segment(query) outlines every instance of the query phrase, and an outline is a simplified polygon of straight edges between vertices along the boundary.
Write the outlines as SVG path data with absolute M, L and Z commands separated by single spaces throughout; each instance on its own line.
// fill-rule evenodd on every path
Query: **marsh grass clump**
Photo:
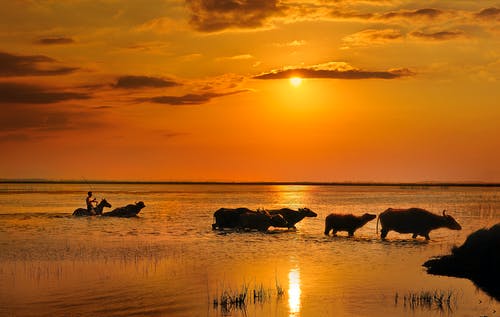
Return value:
M 232 311 L 237 310 L 246 311 L 247 304 L 251 303 L 254 304 L 262 304 L 270 301 L 276 293 L 276 299 L 281 299 L 284 295 L 284 290 L 276 279 L 276 289 L 274 292 L 272 288 L 265 288 L 263 284 L 255 285 L 253 289 L 249 288 L 248 284 L 243 284 L 237 291 L 230 288 L 225 288 L 219 293 L 215 295 L 211 301 L 214 309 L 220 308 L 223 314 L 226 315 Z
M 436 290 L 434 291 L 424 291 L 416 292 L 410 291 L 402 295 L 402 301 L 400 295 L 396 292 L 394 297 L 395 305 L 402 304 L 406 308 L 413 310 L 420 309 L 424 309 L 431 310 L 436 309 L 442 311 L 452 312 L 454 307 L 456 306 L 457 295 L 454 291 L 450 290 L 446 291 Z
M 277 298 L 279 299 L 283 297 L 284 295 L 284 290 L 280 283 L 279 282 L 277 278 L 276 279 L 276 290 Z
M 230 289 L 224 289 L 219 295 L 214 297 L 213 304 L 214 308 L 221 307 L 222 312 L 229 312 L 234 309 L 244 310 L 246 306 L 248 291 L 248 287 L 245 283 L 238 292 Z
M 262 283 L 261 284 L 255 287 L 253 291 L 253 299 L 254 303 L 263 303 L 272 298 L 272 290 L 270 289 L 265 289 Z

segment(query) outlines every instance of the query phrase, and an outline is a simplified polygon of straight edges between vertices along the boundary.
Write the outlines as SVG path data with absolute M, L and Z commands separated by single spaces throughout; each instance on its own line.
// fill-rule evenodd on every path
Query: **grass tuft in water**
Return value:
M 213 304 L 214 308 L 218 308 L 220 306 L 222 312 L 229 312 L 233 310 L 245 310 L 247 301 L 248 287 L 245 283 L 238 292 L 231 289 L 224 289 L 219 295 L 215 296 L 213 300 Z
M 454 307 L 456 306 L 457 296 L 455 291 L 451 290 L 446 291 L 438 290 L 432 291 L 422 291 L 418 292 L 410 291 L 406 293 L 401 296 L 396 292 L 394 297 L 395 305 L 399 305 L 400 301 L 404 308 L 408 308 L 412 310 L 420 309 L 424 309 L 431 310 L 436 309 L 442 311 L 452 312 Z
M 276 279 L 276 290 L 274 291 L 270 288 L 266 289 L 262 283 L 256 286 L 251 290 L 247 284 L 244 284 L 236 291 L 230 288 L 225 288 L 219 293 L 215 295 L 211 301 L 214 309 L 220 308 L 224 316 L 234 310 L 240 310 L 245 311 L 248 303 L 256 304 L 257 303 L 262 304 L 268 302 L 273 296 L 275 293 L 277 299 L 281 299 L 284 295 L 284 290 Z M 249 297 L 253 295 L 253 301 L 251 297 Z

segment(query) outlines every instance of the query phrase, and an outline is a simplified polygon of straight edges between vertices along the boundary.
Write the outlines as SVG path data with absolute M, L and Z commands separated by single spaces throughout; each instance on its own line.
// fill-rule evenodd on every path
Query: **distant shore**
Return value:
M 391 186 L 423 188 L 426 187 L 500 187 L 500 183 L 466 182 L 382 182 L 318 182 L 298 181 L 294 182 L 282 181 L 265 181 L 261 182 L 257 181 L 240 182 L 220 181 L 157 181 L 115 180 L 58 180 L 36 179 L 0 179 L 0 184 L 154 184 L 177 185 L 285 185 L 330 186 Z

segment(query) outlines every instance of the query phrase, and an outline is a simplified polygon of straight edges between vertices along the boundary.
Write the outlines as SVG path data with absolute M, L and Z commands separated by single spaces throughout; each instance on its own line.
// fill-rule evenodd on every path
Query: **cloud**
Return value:
M 419 18 L 434 19 L 443 14 L 444 12 L 440 10 L 432 8 L 422 8 L 424 9 L 410 10 L 405 10 L 393 11 L 385 13 L 379 16 L 380 19 L 407 18 L 410 19 Z
M 277 43 L 273 44 L 278 47 L 297 47 L 306 45 L 307 42 L 303 40 L 294 40 L 290 42 L 285 42 Z
M 450 15 L 451 11 L 446 11 L 433 8 L 425 8 L 409 10 L 401 9 L 383 12 L 375 12 L 377 11 L 366 12 L 350 9 L 347 7 L 337 7 L 331 10 L 328 15 L 331 18 L 339 20 L 349 20 L 374 21 L 381 21 L 404 20 L 415 22 L 423 22 L 427 23 L 431 20 L 436 20 Z M 457 16 L 457 12 L 453 12 L 453 15 Z
M 117 51 L 134 52 L 146 53 L 159 54 L 166 54 L 168 53 L 170 48 L 171 48 L 171 44 L 167 42 L 161 41 L 151 41 L 147 42 L 141 42 L 132 44 L 122 48 Z
M 189 105 L 197 105 L 207 103 L 214 98 L 245 92 L 247 90 L 239 90 L 226 93 L 216 93 L 212 92 L 202 93 L 197 94 L 195 93 L 182 95 L 183 96 L 160 96 L 149 98 L 144 98 L 137 100 L 143 102 L 149 102 L 176 106 Z
M 46 45 L 53 45 L 68 44 L 72 44 L 76 42 L 71 38 L 65 37 L 52 37 L 50 38 L 42 38 L 36 41 L 37 44 Z
M 231 73 L 227 73 L 219 76 L 206 78 L 197 80 L 192 82 L 193 86 L 191 90 L 201 92 L 219 92 L 240 90 L 242 85 L 247 78 L 245 76 Z
M 101 112 L 97 111 L 93 111 L 91 116 L 85 109 L 73 107 L 65 107 L 61 108 L 53 107 L 40 107 L 36 105 L 22 104 L 6 104 L 1 107 L 0 124 L 0 141 L 31 141 L 55 136 L 54 132 L 76 130 L 80 129 L 85 130 L 89 127 L 98 128 L 105 126 L 109 128 L 110 123 L 105 121 L 100 116 Z
M 355 19 L 366 20 L 371 19 L 375 17 L 375 13 L 364 13 L 352 11 L 345 11 L 337 9 L 335 9 L 329 12 L 329 16 L 330 16 L 336 19 Z
M 397 23 L 405 20 L 407 23 L 456 22 L 460 24 L 466 21 L 470 22 L 471 18 L 475 17 L 486 20 L 494 20 L 498 19 L 500 9 L 494 7 L 486 8 L 476 13 L 464 10 L 441 7 L 430 7 L 403 9 L 404 2 L 398 1 L 366 1 L 344 0 L 331 1 L 317 0 L 293 1 L 281 0 L 222 0 L 218 1 L 210 0 L 186 0 L 188 11 L 190 15 L 190 23 L 193 28 L 202 32 L 215 32 L 233 29 L 253 29 L 265 27 L 269 28 L 279 24 L 303 21 L 334 20 L 353 20 Z
M 39 76 L 62 75 L 69 74 L 79 69 L 78 68 L 72 67 L 59 66 L 55 60 L 49 57 L 42 55 L 16 55 L 3 52 L 0 52 L 0 77 L 27 76 Z
M 263 27 L 268 19 L 281 13 L 283 8 L 279 4 L 279 0 L 222 0 L 218 1 L 208 0 L 185 0 L 190 11 L 190 24 L 197 30 L 203 32 L 214 32 L 234 28 L 254 28 Z
M 239 55 L 223 57 L 216 58 L 216 61 L 228 61 L 226 60 L 233 61 L 237 61 L 254 59 L 254 56 L 253 56 L 249 54 L 241 54 Z
M 454 31 L 444 31 L 425 33 L 427 32 L 415 31 L 410 33 L 410 35 L 416 38 L 427 40 L 439 41 L 443 41 L 455 39 L 464 37 L 465 35 L 466 34 L 462 31 L 458 30 Z
M 148 21 L 136 27 L 135 30 L 139 32 L 154 32 L 162 34 L 168 33 L 182 29 L 182 25 L 177 21 L 167 17 L 159 17 L 161 18 L 156 18 Z
M 500 10 L 499 8 L 491 7 L 490 8 L 486 8 L 482 10 L 475 14 L 476 17 L 483 19 L 492 20 L 496 20 L 500 19 Z
M 160 78 L 156 77 L 142 76 L 123 76 L 119 77 L 115 85 L 116 88 L 130 89 L 143 88 L 164 88 L 168 87 L 179 86 L 180 84 L 174 81 Z
M 89 99 L 91 94 L 84 93 L 61 91 L 56 91 L 33 85 L 20 83 L 0 82 L 0 104 L 43 104 L 50 104 L 68 100 L 83 99 Z
M 416 74 L 410 70 L 405 68 L 397 69 L 393 69 L 386 71 L 369 71 L 356 69 L 346 63 L 341 63 L 333 62 L 302 68 L 287 68 L 289 69 L 276 70 L 258 75 L 253 77 L 255 79 L 286 79 L 291 77 L 312 78 L 346 79 L 393 79 L 410 76 Z
M 374 44 L 382 44 L 396 40 L 401 39 L 405 36 L 398 30 L 394 29 L 380 29 L 382 30 L 374 29 L 367 29 L 362 31 L 352 34 L 343 38 L 342 41 L 344 44 L 344 48 L 348 48 L 351 46 L 366 46 Z

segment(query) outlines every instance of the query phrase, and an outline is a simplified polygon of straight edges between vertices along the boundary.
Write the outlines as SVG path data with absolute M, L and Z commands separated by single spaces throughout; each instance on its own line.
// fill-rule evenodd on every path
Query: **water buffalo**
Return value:
M 276 215 L 271 215 L 266 211 L 251 211 L 249 212 L 245 212 L 239 215 L 239 222 L 236 228 L 243 229 L 248 229 L 250 230 L 255 229 L 261 231 L 267 231 L 269 227 L 286 227 L 287 223 L 283 216 L 278 214 Z
M 262 231 L 266 231 L 270 226 L 279 227 L 286 227 L 287 225 L 286 221 L 282 215 L 270 215 L 267 211 L 263 210 L 254 211 L 247 208 L 242 207 L 233 209 L 229 208 L 220 208 L 214 213 L 215 223 L 211 225 L 213 230 L 217 229 L 222 230 L 225 228 L 252 229 L 256 229 Z
M 453 247 L 450 254 L 431 259 L 425 262 L 423 266 L 427 267 L 427 272 L 433 274 L 469 278 L 478 286 L 500 302 L 500 290 L 498 282 L 500 281 L 500 251 L 500 223 L 497 224 L 488 229 L 480 229 L 470 234 L 462 245 L 458 247 Z
M 448 228 L 454 230 L 461 230 L 461 227 L 453 217 L 446 214 L 444 210 L 442 216 L 435 214 L 423 209 L 418 208 L 398 209 L 389 208 L 380 214 L 377 221 L 377 232 L 378 230 L 378 221 L 380 221 L 381 227 L 381 238 L 385 239 L 389 231 L 393 230 L 400 233 L 412 233 L 414 239 L 419 235 L 425 237 L 426 240 L 430 240 L 429 233 L 432 230 L 440 228 Z
M 139 202 L 122 207 L 117 208 L 109 212 L 106 212 L 102 214 L 102 216 L 107 217 L 120 217 L 124 218 L 135 217 L 145 206 L 144 202 L 140 201 Z
M 101 215 L 104 208 L 105 207 L 111 208 L 112 206 L 111 204 L 106 201 L 106 199 L 102 199 L 99 203 L 94 209 L 94 211 L 89 211 L 85 208 L 79 208 L 74 211 L 72 215 L 75 216 L 88 216 Z
M 349 236 L 353 236 L 355 231 L 363 226 L 368 222 L 376 218 L 376 215 L 372 214 L 366 213 L 361 216 L 357 216 L 350 214 L 347 215 L 343 214 L 334 214 L 332 213 L 325 218 L 325 229 L 324 234 L 328 235 L 331 229 L 333 232 L 334 237 L 338 231 L 347 231 Z
M 237 208 L 233 209 L 229 208 L 221 208 L 214 212 L 215 223 L 212 225 L 212 229 L 215 230 L 217 229 L 222 230 L 225 228 L 234 228 L 238 227 L 240 220 L 240 215 L 247 212 L 255 212 L 247 208 L 241 207 L 243 208 Z
M 298 211 L 287 208 L 281 208 L 283 209 L 275 210 L 271 210 L 268 212 L 272 215 L 276 215 L 278 214 L 283 216 L 287 223 L 284 227 L 291 228 L 295 228 L 295 224 L 302 220 L 305 217 L 317 217 L 316 213 L 307 208 L 299 208 Z

